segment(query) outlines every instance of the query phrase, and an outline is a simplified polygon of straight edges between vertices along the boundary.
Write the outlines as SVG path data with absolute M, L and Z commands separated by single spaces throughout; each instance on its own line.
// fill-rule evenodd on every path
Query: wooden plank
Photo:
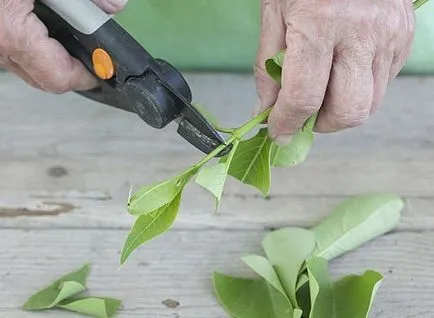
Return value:
M 265 228 L 275 228 L 289 226 L 312 227 L 333 211 L 334 207 L 347 198 L 343 196 L 276 196 L 267 200 L 259 196 L 250 196 L 234 194 L 226 194 L 223 199 L 217 215 L 214 210 L 214 199 L 206 193 L 201 191 L 192 191 L 190 187 L 185 193 L 177 219 L 172 227 L 177 230 L 194 229 L 240 229 L 261 230 Z M 129 229 L 135 220 L 127 212 L 125 206 L 126 200 L 105 197 L 103 193 L 93 193 L 65 192 L 49 193 L 35 192 L 32 194 L 3 191 L 0 195 L 0 228 L 12 228 L 16 227 L 32 229 L 37 228 L 57 228 L 74 229 L 81 228 L 98 229 Z M 411 230 L 411 231 L 428 230 L 434 228 L 434 215 L 433 211 L 434 199 L 430 198 L 406 198 L 406 205 L 402 215 L 402 219 L 396 230 L 402 231 Z
M 0 191 L 94 191 L 107 193 L 113 197 L 125 198 L 131 184 L 142 185 L 172 176 L 199 159 L 201 155 L 178 137 L 171 127 L 164 131 L 153 130 L 145 125 L 134 115 L 88 101 L 75 94 L 51 95 L 29 88 L 8 74 L 0 74 L 0 92 L 3 96 L 0 105 Z M 383 106 L 375 117 L 362 127 L 327 136 L 319 136 L 308 160 L 301 166 L 294 169 L 280 169 L 274 172 L 272 195 L 352 195 L 368 191 L 388 191 L 409 196 L 430 196 L 434 189 L 434 169 L 431 164 L 434 159 L 432 128 L 433 109 L 430 104 L 434 94 L 432 87 L 434 79 L 402 78 L 392 84 Z M 241 123 L 249 116 L 251 107 L 256 101 L 253 78 L 249 76 L 223 75 L 189 75 L 190 81 L 198 99 L 220 115 L 223 121 Z M 228 187 L 228 193 L 245 194 L 246 188 L 232 182 Z M 413 104 L 412 113 L 411 117 L 408 110 Z
M 399 151 L 369 152 L 363 155 L 351 155 L 347 153 L 337 153 L 330 155 L 312 153 L 310 157 L 301 165 L 292 169 L 273 169 L 271 195 L 304 195 L 308 194 L 329 195 L 352 195 L 368 191 L 390 191 L 411 196 L 430 196 L 434 189 L 434 152 L 428 148 L 413 152 Z M 37 190 L 56 191 L 67 190 L 108 192 L 112 196 L 126 197 L 131 185 L 139 186 L 165 179 L 178 174 L 194 163 L 196 158 L 167 150 L 166 155 L 158 154 L 143 158 L 139 156 L 80 156 L 80 154 L 64 156 L 12 157 L 2 154 L 0 158 L 0 190 Z M 240 194 L 257 193 L 236 182 L 231 182 L 226 190 Z
M 18 308 L 30 294 L 59 276 L 76 268 L 88 261 L 94 266 L 88 283 L 91 294 L 117 297 L 124 300 L 124 308 L 119 317 L 170 317 L 209 318 L 226 317 L 213 295 L 210 277 L 214 270 L 237 276 L 249 277 L 251 273 L 238 258 L 249 253 L 260 253 L 260 242 L 264 235 L 263 231 L 171 231 L 162 239 L 154 240 L 139 250 L 124 267 L 118 268 L 119 249 L 126 235 L 126 231 L 106 230 L 3 230 L 0 246 L 3 251 L 0 255 L 0 313 L 7 313 L 9 317 L 33 317 L 21 313 Z M 386 277 L 378 293 L 371 317 L 393 318 L 398 317 L 421 317 L 426 318 L 434 316 L 433 283 L 433 273 L 425 268 L 434 262 L 434 252 L 431 247 L 434 236 L 434 232 L 395 233 L 380 238 L 334 261 L 331 265 L 332 275 L 336 277 L 352 273 L 361 273 L 367 269 L 379 270 Z M 176 308 L 167 308 L 162 302 L 168 299 L 176 300 L 181 304 Z M 60 312 L 56 317 L 64 317 Z
M 176 136 L 172 127 L 162 131 L 152 129 L 146 125 L 135 115 L 89 101 L 75 94 L 49 95 L 28 87 L 9 74 L 0 74 L 0 92 L 2 96 L 0 103 L 0 149 L 2 154 L 25 156 L 58 156 L 75 155 L 106 156 L 120 153 L 145 159 L 151 154 L 162 153 L 167 156 L 169 150 L 176 152 L 191 153 L 193 149 Z M 432 107 L 434 77 L 427 78 L 405 77 L 392 82 L 385 100 L 375 116 L 363 126 L 332 135 L 319 135 L 316 147 L 317 151 L 336 155 L 336 151 L 344 153 L 351 152 L 362 153 L 397 149 L 401 150 L 432 149 L 433 140 L 431 132 L 434 109 Z M 249 118 L 252 108 L 257 102 L 253 76 L 227 75 L 193 74 L 188 76 L 197 101 L 216 114 L 223 124 L 230 126 L 240 124 Z

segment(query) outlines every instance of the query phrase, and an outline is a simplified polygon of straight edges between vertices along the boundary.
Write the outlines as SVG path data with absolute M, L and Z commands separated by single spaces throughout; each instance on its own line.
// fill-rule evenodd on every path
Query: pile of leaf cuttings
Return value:
M 214 288 L 219 301 L 231 318 L 261 318 L 265 317 L 282 318 L 362 318 L 368 317 L 375 295 L 383 279 L 381 274 L 372 270 L 367 270 L 361 275 L 352 274 L 336 280 L 332 279 L 329 272 L 329 262 L 343 254 L 352 251 L 371 240 L 392 230 L 399 222 L 404 203 L 401 198 L 387 194 L 368 194 L 344 200 L 323 222 L 311 229 L 295 228 L 283 228 L 267 234 L 261 244 L 266 256 L 248 255 L 241 259 L 259 278 L 248 278 L 234 277 L 217 272 L 213 276 Z

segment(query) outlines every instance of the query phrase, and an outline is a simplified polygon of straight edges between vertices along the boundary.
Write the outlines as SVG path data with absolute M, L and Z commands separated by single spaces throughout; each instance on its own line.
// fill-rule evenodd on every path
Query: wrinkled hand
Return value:
M 262 0 L 262 26 L 260 43 L 255 70 L 258 92 L 261 102 L 261 107 L 258 112 L 274 105 L 268 120 L 270 137 L 282 144 L 289 142 L 291 135 L 300 128 L 308 117 L 319 111 L 315 131 L 322 133 L 333 132 L 362 124 L 373 112 L 383 99 L 389 82 L 396 77 L 410 54 L 414 33 L 415 18 L 411 0 L 361 0 L 357 1 L 345 0 Z M 282 87 L 277 86 L 264 69 L 265 60 L 277 54 L 281 49 L 287 49 L 282 70 Z
M 32 11 L 34 7 L 34 0 L 0 0 L 0 67 L 16 74 L 33 87 L 53 93 L 61 93 L 73 90 L 85 90 L 93 88 L 98 85 L 95 77 L 90 74 L 81 63 L 70 55 L 58 41 L 48 37 L 48 32 L 45 26 Z M 126 0 L 93 0 L 96 4 L 109 14 L 120 11 L 125 4 Z

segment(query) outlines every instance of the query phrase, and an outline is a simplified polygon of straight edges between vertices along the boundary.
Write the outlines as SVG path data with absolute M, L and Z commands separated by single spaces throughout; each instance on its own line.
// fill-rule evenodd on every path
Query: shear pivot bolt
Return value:
M 97 76 L 102 79 L 105 80 L 112 78 L 114 74 L 114 65 L 112 60 L 109 54 L 104 50 L 100 48 L 96 48 L 98 49 L 95 49 L 92 55 L 93 68 Z

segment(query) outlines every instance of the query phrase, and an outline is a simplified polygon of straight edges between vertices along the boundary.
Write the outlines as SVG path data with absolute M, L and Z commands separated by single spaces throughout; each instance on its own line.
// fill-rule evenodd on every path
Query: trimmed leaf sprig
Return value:
M 305 160 L 313 142 L 313 131 L 316 115 L 308 119 L 300 131 L 296 133 L 290 144 L 283 147 L 276 144 L 269 138 L 267 127 L 261 127 L 271 111 L 271 107 L 238 128 L 232 129 L 219 128 L 219 130 L 229 133 L 226 144 L 218 147 L 211 153 L 178 175 L 167 180 L 147 186 L 141 188 L 128 198 L 127 211 L 137 218 L 126 240 L 121 254 L 120 263 L 124 264 L 133 251 L 146 242 L 160 235 L 168 230 L 176 219 L 184 189 L 195 176 L 196 183 L 211 193 L 215 197 L 217 211 L 220 203 L 226 181 L 229 175 L 245 184 L 255 188 L 265 196 L 269 193 L 271 184 L 271 167 L 291 167 L 299 164 Z M 281 52 L 266 62 L 267 68 L 271 77 L 276 78 L 281 69 L 283 61 L 283 52 Z M 212 165 L 210 163 L 227 145 L 232 145 L 231 151 Z M 245 136 L 256 128 L 260 128 L 253 137 L 245 139 Z M 205 113 L 216 126 L 215 120 Z

